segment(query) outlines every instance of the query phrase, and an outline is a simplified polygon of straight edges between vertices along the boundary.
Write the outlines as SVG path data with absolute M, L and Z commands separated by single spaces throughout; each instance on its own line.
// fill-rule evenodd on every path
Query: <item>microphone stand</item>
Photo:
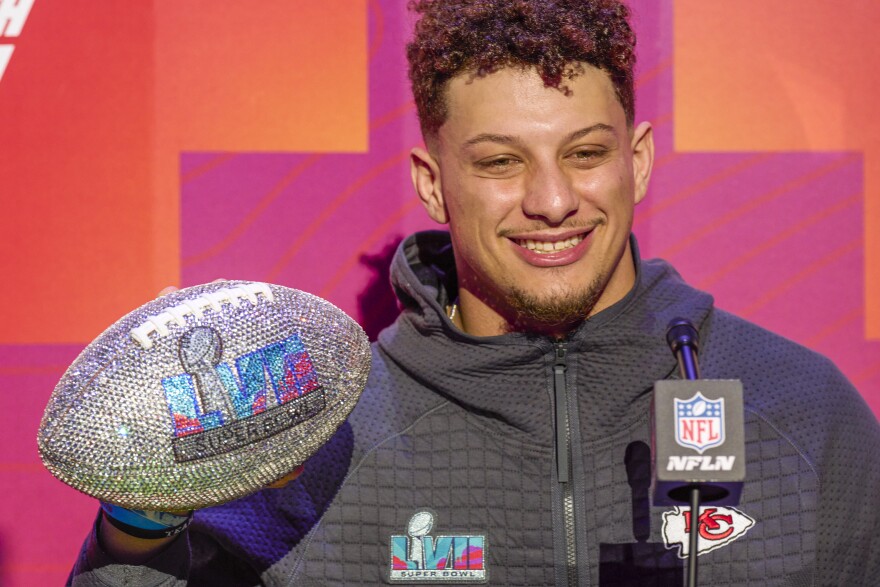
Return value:
M 667 339 L 678 361 L 679 368 L 682 379 L 691 380 L 696 380 L 700 378 L 697 351 L 699 340 L 697 332 L 687 320 L 681 320 L 671 323 L 667 335 Z M 697 587 L 697 580 L 699 524 L 699 512 L 701 496 L 699 484 L 694 484 L 690 489 L 690 519 L 688 565 L 686 583 L 687 587 Z
M 697 587 L 697 575 L 698 545 L 699 531 L 698 533 L 700 500 L 700 490 L 698 485 L 694 485 L 690 490 L 690 501 L 691 523 L 688 539 L 689 539 L 689 547 L 687 577 L 686 584 L 689 587 Z

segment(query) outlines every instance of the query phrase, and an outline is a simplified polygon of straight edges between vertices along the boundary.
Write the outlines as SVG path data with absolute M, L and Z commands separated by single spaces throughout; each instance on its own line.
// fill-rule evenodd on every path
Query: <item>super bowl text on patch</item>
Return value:
M 745 535 L 755 524 L 755 520 L 735 508 L 718 506 L 700 507 L 700 514 L 698 518 L 698 555 L 702 555 L 721 547 Z M 678 558 L 685 559 L 689 555 L 689 533 L 693 522 L 690 509 L 685 507 L 677 506 L 672 510 L 663 513 L 662 535 L 666 547 L 670 549 L 678 548 Z
M 184 373 L 164 378 L 162 382 L 173 423 L 173 445 L 176 461 L 183 462 L 224 453 L 264 439 L 313 417 L 323 409 L 326 399 L 309 355 L 296 333 L 281 341 L 234 358 L 234 366 L 220 362 L 222 354 L 222 341 L 218 332 L 210 327 L 196 327 L 185 333 L 179 341 L 179 356 Z
M 724 422 L 724 401 L 722 397 L 717 400 L 708 400 L 698 391 L 694 396 L 687 400 L 675 399 L 676 441 L 682 447 L 694 449 L 701 454 L 707 449 L 723 444 L 725 439 Z
M 485 564 L 485 536 L 481 535 L 429 535 L 434 525 L 434 515 L 427 511 L 420 511 L 412 516 L 407 527 L 408 535 L 391 535 L 391 559 L 390 580 L 398 582 L 463 583 L 482 583 L 488 579 Z

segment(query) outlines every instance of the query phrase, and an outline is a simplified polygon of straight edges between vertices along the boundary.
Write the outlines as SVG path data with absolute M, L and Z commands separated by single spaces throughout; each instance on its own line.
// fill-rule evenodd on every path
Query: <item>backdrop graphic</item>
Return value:
M 170 283 L 188 285 L 222 276 L 273 281 L 323 295 L 356 317 L 373 334 L 391 315 L 385 260 L 400 236 L 431 226 L 408 185 L 407 150 L 421 142 L 406 79 L 403 47 L 412 21 L 400 0 L 269 0 L 258 3 L 156 0 L 125 4 L 102 0 L 0 0 L 0 226 L 4 243 L 0 266 L 10 281 L 0 291 L 0 439 L 0 585 L 62 584 L 96 509 L 94 502 L 51 478 L 39 463 L 33 437 L 47 398 L 67 364 L 108 324 Z M 639 41 L 638 118 L 654 121 L 658 150 L 651 191 L 637 211 L 635 229 L 644 255 L 670 259 L 689 281 L 714 293 L 719 305 L 832 357 L 880 414 L 880 162 L 880 145 L 868 102 L 878 83 L 872 75 L 880 56 L 871 39 L 880 11 L 865 0 L 838 14 L 819 0 L 719 3 L 690 0 L 632 1 Z

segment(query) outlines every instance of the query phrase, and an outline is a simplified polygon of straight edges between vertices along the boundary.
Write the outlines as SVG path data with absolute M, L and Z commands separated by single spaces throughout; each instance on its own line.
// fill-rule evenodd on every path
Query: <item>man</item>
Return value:
M 309 463 L 295 483 L 196 514 L 194 524 L 174 540 L 132 540 L 101 515 L 74 569 L 73 584 L 341 585 L 479 583 L 503 585 L 681 585 L 688 511 L 650 505 L 649 402 L 654 381 L 676 377 L 676 364 L 663 339 L 667 322 L 678 315 L 694 321 L 703 336 L 702 371 L 706 378 L 740 378 L 745 388 L 748 476 L 738 508 L 708 507 L 694 521 L 701 536 L 701 581 L 708 585 L 875 585 L 880 578 L 876 492 L 880 475 L 880 430 L 859 395 L 825 359 L 716 309 L 710 296 L 688 287 L 666 263 L 641 261 L 631 229 L 635 205 L 646 195 L 653 157 L 652 126 L 633 123 L 633 38 L 626 8 L 611 0 L 421 0 L 414 8 L 423 14 L 407 52 L 426 147 L 412 150 L 412 181 L 429 215 L 450 231 L 415 234 L 402 244 L 392 266 L 392 281 L 405 310 L 378 339 L 369 385 L 348 423 Z

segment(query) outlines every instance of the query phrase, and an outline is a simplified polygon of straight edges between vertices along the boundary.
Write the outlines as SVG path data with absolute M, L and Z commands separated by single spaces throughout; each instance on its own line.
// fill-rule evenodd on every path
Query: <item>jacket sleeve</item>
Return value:
M 834 401 L 825 409 L 821 422 L 821 431 L 824 441 L 815 456 L 820 485 L 817 545 L 817 585 L 840 585 L 872 587 L 880 584 L 880 478 L 880 425 L 870 408 L 856 390 L 837 372 L 826 388 Z
M 97 535 L 101 517 L 100 512 L 85 541 L 66 584 L 75 587 L 113 587 L 117 586 L 146 587 L 181 587 L 186 585 L 191 561 L 191 552 L 188 531 L 185 531 L 172 542 L 167 549 L 142 565 L 132 565 L 122 564 L 112 558 L 100 546 Z

